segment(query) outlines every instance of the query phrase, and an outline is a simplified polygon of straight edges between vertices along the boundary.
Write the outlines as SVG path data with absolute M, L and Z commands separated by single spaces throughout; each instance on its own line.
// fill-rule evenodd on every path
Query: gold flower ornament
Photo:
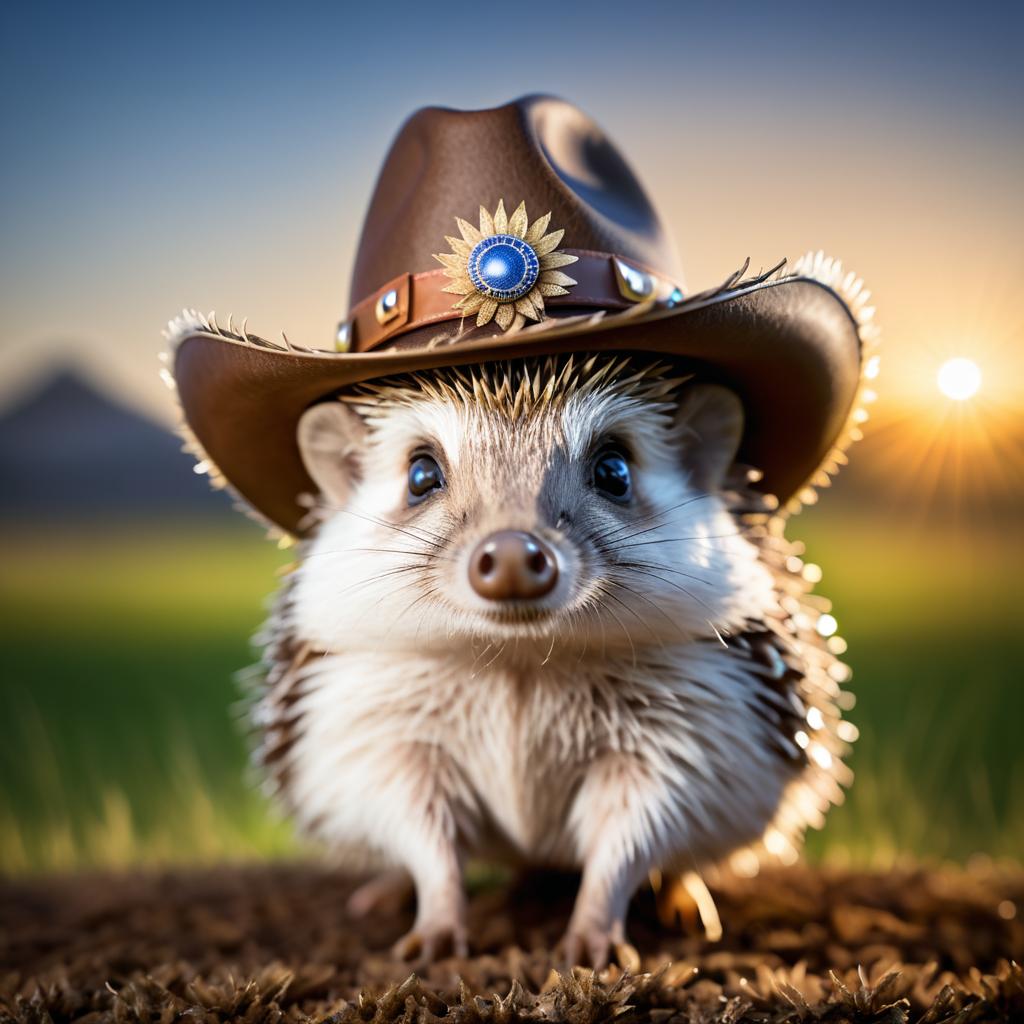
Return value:
M 501 200 L 493 215 L 481 205 L 479 213 L 479 229 L 462 218 L 455 218 L 462 237 L 446 236 L 452 252 L 434 255 L 452 281 L 443 291 L 462 297 L 452 304 L 463 317 L 475 315 L 477 326 L 483 326 L 494 320 L 503 331 L 517 331 L 528 321 L 540 321 L 545 317 L 544 298 L 567 294 L 576 281 L 558 269 L 576 262 L 579 257 L 556 250 L 565 232 L 561 229 L 548 232 L 550 212 L 529 224 L 524 202 L 509 217 Z

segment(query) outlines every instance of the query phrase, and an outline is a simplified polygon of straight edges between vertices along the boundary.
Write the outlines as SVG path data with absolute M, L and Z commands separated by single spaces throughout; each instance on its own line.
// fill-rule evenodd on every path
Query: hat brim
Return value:
M 758 488 L 791 504 L 813 479 L 832 469 L 847 441 L 865 359 L 865 310 L 855 291 L 842 296 L 837 266 L 828 261 L 827 273 L 800 273 L 728 284 L 671 307 L 649 304 L 618 313 L 552 319 L 513 335 L 467 336 L 444 344 L 358 353 L 330 353 L 274 344 L 198 316 L 173 324 L 174 375 L 181 406 L 199 454 L 214 478 L 226 483 L 259 514 L 292 535 L 301 535 L 307 511 L 298 498 L 316 490 L 302 463 L 296 439 L 297 423 L 307 407 L 353 384 L 396 374 L 442 367 L 569 352 L 645 352 L 679 359 L 699 374 L 727 385 L 739 395 L 747 414 L 739 458 L 764 473 Z

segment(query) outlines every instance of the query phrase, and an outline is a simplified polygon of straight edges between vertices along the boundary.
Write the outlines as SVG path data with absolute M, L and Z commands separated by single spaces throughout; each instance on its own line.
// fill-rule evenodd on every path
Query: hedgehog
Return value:
M 463 874 L 469 860 L 579 870 L 581 881 L 561 948 L 565 961 L 600 966 L 628 956 L 625 922 L 631 897 L 647 879 L 661 876 L 700 879 L 726 866 L 751 874 L 764 859 L 794 860 L 806 827 L 818 827 L 851 778 L 843 760 L 857 731 L 841 715 L 850 705 L 841 642 L 820 626 L 828 603 L 811 593 L 799 546 L 787 540 L 771 498 L 755 490 L 757 472 L 736 460 L 745 420 L 741 402 L 729 388 L 654 357 L 576 353 L 415 372 L 358 385 L 310 406 L 299 422 L 296 442 L 314 485 L 297 564 L 284 582 L 263 635 L 265 673 L 253 706 L 258 764 L 298 825 L 361 868 L 374 866 L 411 881 L 418 899 L 415 921 L 394 952 L 424 960 L 468 951 Z M 365 913 L 384 891 L 376 879 L 355 894 L 351 906 Z

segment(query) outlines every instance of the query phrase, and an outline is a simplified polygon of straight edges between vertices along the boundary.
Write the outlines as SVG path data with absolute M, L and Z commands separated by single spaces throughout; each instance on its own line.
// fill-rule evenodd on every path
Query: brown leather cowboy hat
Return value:
M 874 368 L 867 359 L 870 311 L 859 281 L 820 254 L 745 279 L 746 265 L 716 289 L 688 295 L 672 244 L 643 189 L 617 149 L 586 114 L 560 99 L 534 95 L 488 111 L 423 108 L 403 125 L 384 163 L 362 231 L 350 290 L 352 305 L 330 350 L 266 341 L 233 324 L 188 311 L 170 324 L 173 372 L 191 447 L 216 484 L 228 485 L 264 518 L 291 534 L 300 534 L 305 511 L 298 498 L 314 489 L 295 443 L 298 419 L 310 405 L 359 381 L 416 370 L 552 353 L 636 350 L 670 356 L 736 390 L 746 409 L 746 427 L 740 458 L 764 473 L 759 486 L 792 509 L 813 496 L 813 486 L 826 483 L 856 429 L 858 388 Z

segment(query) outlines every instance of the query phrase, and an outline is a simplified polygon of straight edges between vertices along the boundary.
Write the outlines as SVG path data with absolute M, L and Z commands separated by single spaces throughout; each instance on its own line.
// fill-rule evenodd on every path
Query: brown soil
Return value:
M 694 924 L 669 929 L 659 924 L 650 893 L 637 898 L 630 916 L 630 934 L 642 957 L 642 973 L 630 976 L 613 966 L 596 978 L 586 969 L 558 976 L 552 949 L 567 921 L 574 880 L 547 876 L 475 893 L 470 912 L 475 954 L 468 960 L 445 959 L 411 976 L 409 965 L 393 961 L 386 949 L 411 923 L 411 913 L 353 923 L 343 909 L 353 883 L 321 866 L 279 865 L 0 883 L 0 1020 L 188 1022 L 329 1020 L 347 1024 L 448 1020 L 462 1024 L 566 1021 L 570 1024 L 780 1021 L 967 1022 L 1024 1019 L 1024 973 L 1017 964 L 1024 954 L 1024 869 L 983 865 L 969 871 L 908 869 L 881 874 L 797 868 L 721 885 L 714 892 L 726 934 L 719 943 L 707 943 Z

